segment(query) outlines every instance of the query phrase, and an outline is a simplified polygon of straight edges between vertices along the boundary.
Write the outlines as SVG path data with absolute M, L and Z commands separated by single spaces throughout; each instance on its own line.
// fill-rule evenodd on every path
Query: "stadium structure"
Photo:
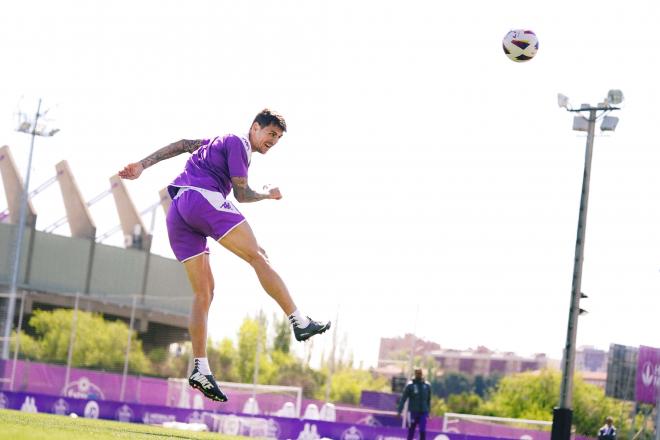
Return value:
M 188 339 L 187 323 L 192 293 L 182 265 L 175 260 L 152 254 L 150 249 L 152 238 L 122 181 L 117 175 L 110 177 L 108 189 L 88 202 L 84 200 L 66 160 L 55 165 L 55 176 L 29 193 L 17 286 L 17 301 L 13 318 L 16 329 L 20 309 L 24 312 L 23 323 L 27 322 L 35 309 L 73 308 L 77 297 L 80 310 L 102 313 L 106 318 L 129 321 L 136 296 L 135 326 L 145 349 L 167 346 L 171 343 Z M 0 149 L 0 170 L 8 207 L 0 213 L 0 293 L 9 292 L 16 244 L 20 206 L 25 186 L 7 145 Z M 88 207 L 96 201 L 109 195 L 113 196 L 120 222 L 119 227 L 125 238 L 123 247 L 103 245 Z M 35 230 L 37 215 L 30 198 L 57 181 L 59 185 L 66 216 L 43 230 Z M 161 207 L 166 213 L 172 201 L 164 188 L 151 210 Z M 0 321 L 3 329 L 7 318 L 7 294 L 0 298 Z M 52 231 L 67 222 L 71 236 L 56 235 Z

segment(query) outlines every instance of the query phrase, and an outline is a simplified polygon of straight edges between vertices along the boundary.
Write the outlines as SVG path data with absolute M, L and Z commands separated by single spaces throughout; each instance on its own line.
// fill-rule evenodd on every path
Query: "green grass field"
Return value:
M 31 439 L 66 440 L 91 439 L 95 440 L 118 439 L 156 439 L 163 438 L 186 439 L 213 439 L 217 440 L 244 439 L 247 437 L 239 437 L 223 435 L 216 433 L 198 433 L 181 430 L 163 428 L 147 425 L 80 418 L 74 418 L 49 414 L 32 414 L 11 410 L 0 410 L 0 439 L 23 440 Z

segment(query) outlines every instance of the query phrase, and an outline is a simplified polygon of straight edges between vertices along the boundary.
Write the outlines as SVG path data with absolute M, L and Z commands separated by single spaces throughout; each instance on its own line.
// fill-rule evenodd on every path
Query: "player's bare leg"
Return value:
M 206 357 L 207 325 L 208 312 L 213 298 L 214 285 L 214 281 L 209 262 L 209 255 L 205 253 L 188 260 L 183 263 L 194 294 L 189 324 L 189 329 L 193 350 L 193 355 L 195 358 Z
M 266 256 L 259 246 L 251 228 L 247 222 L 243 222 L 237 226 L 222 238 L 219 241 L 223 246 L 250 264 L 254 269 L 261 284 L 264 289 L 278 304 L 287 315 L 292 314 L 296 308 L 295 304 L 285 284 L 269 263 Z
M 254 269 L 263 288 L 278 304 L 287 315 L 292 323 L 296 339 L 300 341 L 305 340 L 314 335 L 325 332 L 330 326 L 330 322 L 323 324 L 314 321 L 299 312 L 284 282 L 276 271 L 271 266 L 264 252 L 259 246 L 252 230 L 247 222 L 243 222 L 234 228 L 219 240 L 220 244 L 250 264 Z
M 227 398 L 217 385 L 208 365 L 206 350 L 208 313 L 214 293 L 214 280 L 210 267 L 208 254 L 204 253 L 188 260 L 184 264 L 194 295 L 189 325 L 189 329 L 195 362 L 194 368 L 189 379 L 189 384 L 203 393 L 208 398 L 218 401 L 227 401 Z

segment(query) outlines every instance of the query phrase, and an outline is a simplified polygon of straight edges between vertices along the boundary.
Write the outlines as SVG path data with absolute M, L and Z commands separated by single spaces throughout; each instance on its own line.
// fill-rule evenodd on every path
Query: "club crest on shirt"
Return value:
M 237 136 L 241 141 L 242 142 L 247 155 L 248 163 L 249 166 L 251 162 L 251 155 L 252 151 L 250 142 L 248 136 Z

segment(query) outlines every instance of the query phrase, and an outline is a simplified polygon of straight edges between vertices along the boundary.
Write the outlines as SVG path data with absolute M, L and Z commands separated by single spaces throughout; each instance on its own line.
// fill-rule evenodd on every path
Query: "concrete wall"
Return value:
M 89 297 L 120 304 L 131 304 L 133 295 L 147 295 L 141 300 L 142 305 L 161 311 L 185 315 L 189 313 L 192 295 L 183 266 L 177 261 L 154 255 L 148 256 L 146 252 L 135 249 L 127 249 L 95 243 L 91 240 L 67 237 L 36 231 L 32 247 L 30 247 L 30 238 L 31 230 L 27 227 L 23 245 L 23 259 L 18 283 L 20 288 L 53 293 L 85 293 L 89 286 Z M 9 285 L 16 225 L 0 223 L 0 285 Z M 148 267 L 145 286 L 145 271 Z
M 182 264 L 177 261 L 152 254 L 150 258 L 148 276 L 147 280 L 145 305 L 152 309 L 159 310 L 184 310 L 187 315 L 192 302 L 193 294 Z
M 15 250 L 15 243 L 16 231 L 19 225 L 0 223 L 0 284 L 8 285 L 10 281 L 11 272 L 13 268 L 13 258 Z M 22 255 L 19 278 L 19 284 L 25 277 L 26 273 L 31 230 L 26 227 L 24 238 L 22 244 Z
M 31 261 L 30 270 L 26 284 L 36 290 L 62 292 L 85 292 L 85 287 L 87 264 L 90 252 L 90 241 L 37 232 L 35 238 Z
M 94 255 L 90 291 L 93 295 L 106 297 L 113 302 L 132 302 L 131 296 L 141 294 L 143 276 L 145 268 L 146 256 L 145 252 L 133 249 L 127 249 L 97 244 Z

